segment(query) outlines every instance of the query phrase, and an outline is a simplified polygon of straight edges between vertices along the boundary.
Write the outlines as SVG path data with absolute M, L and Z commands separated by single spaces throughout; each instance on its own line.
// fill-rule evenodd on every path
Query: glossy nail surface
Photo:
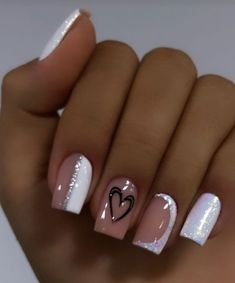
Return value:
M 43 51 L 39 59 L 39 60 L 43 60 L 44 59 L 51 54 L 60 43 L 68 32 L 74 23 L 78 18 L 81 14 L 80 10 L 76 9 L 73 13 L 72 12 L 69 16 L 61 25 L 56 31 L 48 42 Z
M 177 213 L 177 208 L 175 202 L 169 195 L 165 194 L 156 194 L 151 201 L 149 205 L 144 213 L 134 238 L 133 244 L 146 249 L 156 254 L 160 254 L 166 244 L 171 232 L 174 225 Z
M 92 177 L 92 167 L 90 162 L 84 155 L 78 154 L 72 154 L 64 160 L 60 168 L 58 173 L 56 185 L 54 191 L 52 203 L 52 207 L 58 209 L 68 211 L 74 213 L 79 214 L 85 201 L 86 197 L 88 193 Z
M 190 239 L 200 245 L 204 245 L 210 234 L 217 220 L 220 213 L 221 207 L 221 203 L 219 199 L 216 195 L 209 193 L 203 193 L 199 198 L 188 215 L 186 220 L 180 233 L 180 236 Z
M 116 178 L 109 184 L 102 199 L 100 209 L 96 220 L 95 227 L 95 231 L 106 234 L 115 238 L 119 239 L 123 239 L 128 229 L 133 211 L 135 207 L 137 195 L 137 191 L 136 187 L 129 179 L 125 178 Z

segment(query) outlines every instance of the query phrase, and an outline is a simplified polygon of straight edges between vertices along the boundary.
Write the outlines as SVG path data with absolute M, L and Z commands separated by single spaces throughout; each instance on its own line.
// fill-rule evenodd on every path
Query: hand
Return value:
M 224 78 L 214 75 L 208 75 L 197 78 L 196 69 L 191 59 L 183 51 L 167 48 L 159 48 L 147 53 L 139 65 L 137 57 L 130 47 L 120 42 L 108 41 L 95 45 L 94 29 L 88 17 L 83 13 L 72 27 L 56 49 L 47 48 L 40 60 L 35 60 L 8 73 L 4 79 L 0 131 L 0 174 L 1 202 L 9 220 L 40 282 L 160 282 L 202 282 L 198 276 L 199 268 L 204 282 L 228 282 L 233 278 L 233 266 L 228 266 L 234 259 L 233 239 L 235 231 L 231 224 L 233 210 L 235 153 L 234 112 L 235 100 L 233 83 Z M 190 242 L 179 241 L 178 235 L 191 208 L 202 193 L 209 193 L 218 204 L 220 199 L 223 208 L 212 235 L 216 235 L 223 227 L 223 232 L 201 250 Z M 169 248 L 159 257 L 131 245 L 129 239 L 138 226 L 135 242 L 165 233 L 176 214 L 163 211 L 164 199 L 154 196 L 162 192 L 170 197 L 171 204 L 177 203 L 178 212 L 167 245 L 175 243 L 174 248 Z M 93 232 L 93 223 L 86 205 L 79 216 L 50 208 L 52 199 L 49 189 L 53 192 L 53 207 L 79 213 L 85 200 L 89 201 L 91 212 L 96 221 L 95 229 L 121 240 L 130 228 L 134 228 L 125 240 L 119 241 Z M 72 170 L 78 159 L 79 169 L 78 191 L 69 183 Z M 227 272 L 222 271 L 217 256 L 226 263 Z M 68 184 L 78 195 L 68 195 Z M 62 106 L 66 108 L 61 117 L 56 113 Z M 152 228 L 163 221 L 163 227 Z M 203 241 L 208 237 L 193 240 Z M 127 191 L 122 190 L 127 183 Z M 123 209 L 119 211 L 119 201 Z

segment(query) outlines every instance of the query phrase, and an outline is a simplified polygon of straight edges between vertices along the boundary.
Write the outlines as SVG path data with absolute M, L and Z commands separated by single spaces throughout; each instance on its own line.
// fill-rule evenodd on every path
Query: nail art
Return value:
M 118 239 L 122 239 L 128 229 L 131 218 L 136 202 L 137 195 L 137 191 L 136 187 L 129 179 L 125 178 L 116 178 L 109 184 L 107 188 L 103 197 L 98 215 L 96 220 L 95 227 L 95 231 L 106 234 L 113 237 Z
M 39 59 L 40 61 L 44 59 L 53 52 L 60 43 L 63 40 L 65 36 L 69 31 L 74 23 L 82 13 L 81 12 L 81 11 L 77 9 L 72 13 L 69 16 L 61 25 L 54 34 L 45 47 Z
M 79 214 L 81 210 L 87 196 L 89 189 L 92 177 L 92 167 L 90 162 L 84 155 L 78 154 L 74 154 L 66 158 L 59 169 L 56 186 L 54 191 L 52 203 L 52 207 L 58 209 L 68 211 L 74 213 Z
M 112 222 L 116 222 L 119 221 L 129 214 L 128 213 L 132 210 L 135 200 L 133 196 L 131 195 L 129 195 L 124 198 L 122 196 L 122 191 L 117 187 L 113 187 L 110 192 L 109 195 L 109 201 L 111 217 Z M 127 209 L 119 216 L 117 216 L 114 214 L 113 201 L 116 193 L 119 197 L 119 207 L 126 205 L 125 204 L 125 202 L 129 202 L 129 206 L 127 206 Z
M 134 238 L 133 244 L 148 250 L 156 254 L 160 254 L 165 246 L 167 242 L 172 230 L 175 223 L 177 212 L 177 207 L 175 201 L 170 196 L 166 194 L 161 193 L 155 195 L 150 203 L 143 216 L 140 223 Z
M 221 209 L 221 203 L 219 199 L 216 195 L 209 193 L 203 193 L 197 201 L 187 217 L 183 227 L 180 233 L 180 236 L 190 239 L 200 245 L 204 245 L 210 234 L 219 216 Z

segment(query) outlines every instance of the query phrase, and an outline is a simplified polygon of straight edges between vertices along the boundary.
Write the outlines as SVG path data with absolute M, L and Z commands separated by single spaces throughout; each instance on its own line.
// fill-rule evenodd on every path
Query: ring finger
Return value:
M 214 75 L 207 75 L 198 79 L 186 107 L 182 117 L 158 171 L 152 187 L 152 192 L 149 197 L 154 196 L 141 221 L 134 240 L 135 244 L 148 249 L 156 253 L 160 253 L 166 243 L 174 223 L 173 219 L 177 219 L 171 235 L 171 240 L 175 239 L 182 225 L 183 221 L 192 201 L 195 196 L 206 173 L 213 157 L 216 151 L 233 127 L 235 119 L 235 114 L 234 110 L 235 104 L 234 87 L 233 83 L 221 77 Z M 181 234 L 190 237 L 197 238 L 198 242 L 202 243 L 208 235 L 209 231 L 209 219 L 205 218 L 208 223 L 205 231 L 199 231 L 197 236 L 193 235 L 193 231 L 189 231 L 196 222 L 187 225 Z M 218 207 L 214 212 L 217 216 L 219 209 L 219 204 L 216 197 L 210 194 L 203 196 L 203 199 L 209 203 L 215 202 Z M 200 209 L 196 212 L 197 216 L 205 210 L 209 213 L 210 207 L 202 207 L 200 203 Z M 178 214 L 176 218 L 176 211 L 172 204 L 174 199 L 178 206 Z M 155 224 L 165 223 L 160 227 Z M 212 217 L 210 221 L 213 222 L 216 217 Z M 199 218 L 200 225 L 204 225 Z M 200 237 L 199 233 L 204 235 Z

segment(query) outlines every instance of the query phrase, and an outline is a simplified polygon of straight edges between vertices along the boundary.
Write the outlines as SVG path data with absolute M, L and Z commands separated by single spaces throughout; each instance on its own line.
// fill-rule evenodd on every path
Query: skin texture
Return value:
M 138 60 L 131 48 L 124 44 L 111 41 L 98 44 L 81 78 L 75 86 L 62 116 L 58 127 L 52 152 L 49 173 L 49 182 L 51 190 L 53 191 L 58 168 L 63 160 L 70 154 L 74 152 L 81 152 L 90 160 L 93 165 L 93 181 L 91 185 L 90 196 L 94 189 L 100 176 L 118 120 L 127 95 L 136 71 Z M 85 131 L 75 130 L 75 124 L 77 129 L 83 129 Z
M 150 282 L 173 283 L 209 283 L 232 282 L 234 277 L 235 243 L 234 212 L 235 155 L 234 114 L 235 100 L 233 83 L 219 76 L 209 75 L 197 79 L 194 64 L 184 52 L 168 48 L 155 49 L 146 55 L 139 65 L 134 51 L 127 45 L 119 42 L 109 41 L 95 45 L 94 29 L 90 21 L 85 16 L 80 22 L 74 39 L 73 33 L 75 26 L 58 48 L 47 60 L 40 62 L 36 60 L 14 70 L 5 76 L 2 89 L 3 94 L 0 121 L 0 197 L 3 208 L 40 282 L 73 283 L 105 282 L 140 283 Z M 110 177 L 114 175 L 126 175 L 127 171 L 135 180 L 141 195 L 132 225 L 133 229 L 122 242 L 93 232 L 94 219 L 102 193 Z M 167 249 L 158 257 L 131 245 L 135 226 L 148 200 L 156 191 L 171 193 L 180 205 L 178 221 L 171 239 L 172 246 Z M 95 170 L 90 199 L 90 209 L 87 204 L 79 216 L 51 209 L 51 194 L 59 165 L 68 153 L 81 150 L 92 160 Z M 224 207 L 216 229 L 222 231 L 202 248 L 177 237 L 177 232 L 193 199 L 199 191 L 210 191 L 219 195 Z M 71 41 L 73 46 L 81 42 L 80 52 L 70 52 Z M 61 119 L 56 112 L 62 105 L 66 108 Z M 146 134 L 142 135 L 141 127 L 145 129 Z M 74 123 L 79 130 L 74 133 Z
M 139 199 L 136 210 L 134 212 L 133 223 L 136 221 L 147 195 L 149 189 L 154 179 L 155 173 L 158 166 L 176 125 L 191 89 L 196 79 L 196 70 L 190 58 L 184 53 L 174 49 L 160 48 L 154 50 L 146 55 L 141 62 L 136 76 L 121 120 L 103 173 L 92 202 L 92 212 L 99 204 L 99 199 L 102 194 L 107 182 L 114 176 L 127 176 L 134 180 L 139 190 Z M 171 102 L 174 96 L 174 103 Z

